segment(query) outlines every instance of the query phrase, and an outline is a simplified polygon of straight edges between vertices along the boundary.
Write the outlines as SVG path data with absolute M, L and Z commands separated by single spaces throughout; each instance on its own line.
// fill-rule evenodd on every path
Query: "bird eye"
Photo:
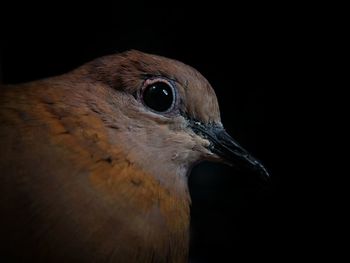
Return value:
M 172 109 L 174 105 L 175 98 L 174 89 L 171 84 L 167 81 L 163 79 L 156 79 L 154 80 L 150 79 L 146 80 L 145 87 L 142 94 L 142 99 L 144 104 L 151 109 L 158 112 L 166 112 Z

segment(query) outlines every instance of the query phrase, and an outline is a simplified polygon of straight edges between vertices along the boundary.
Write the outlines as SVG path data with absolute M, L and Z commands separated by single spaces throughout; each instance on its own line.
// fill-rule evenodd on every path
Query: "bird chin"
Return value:
M 210 153 L 208 153 L 205 155 L 203 160 L 201 161 L 208 161 L 218 163 L 225 163 L 225 162 L 221 157 L 214 153 L 208 152 Z

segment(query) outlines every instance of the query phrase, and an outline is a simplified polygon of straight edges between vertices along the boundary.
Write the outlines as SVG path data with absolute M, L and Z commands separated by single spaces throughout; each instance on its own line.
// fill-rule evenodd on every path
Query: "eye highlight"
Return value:
M 152 110 L 160 113 L 164 113 L 169 112 L 174 108 L 176 97 L 175 90 L 172 84 L 168 80 L 161 78 L 157 78 L 153 79 L 148 79 L 145 81 L 141 96 L 144 104 L 145 105 Z

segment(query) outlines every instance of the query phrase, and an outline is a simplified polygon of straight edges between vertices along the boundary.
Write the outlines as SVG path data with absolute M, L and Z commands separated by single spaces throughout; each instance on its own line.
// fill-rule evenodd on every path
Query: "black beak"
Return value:
M 249 169 L 257 172 L 265 179 L 269 178 L 269 174 L 260 161 L 259 161 L 252 156 L 233 139 L 225 130 L 221 125 L 209 124 L 211 125 L 205 125 L 199 122 L 191 121 L 191 127 L 194 132 L 210 141 L 210 148 L 211 152 L 215 154 L 221 158 L 225 163 L 236 166 L 242 166 Z

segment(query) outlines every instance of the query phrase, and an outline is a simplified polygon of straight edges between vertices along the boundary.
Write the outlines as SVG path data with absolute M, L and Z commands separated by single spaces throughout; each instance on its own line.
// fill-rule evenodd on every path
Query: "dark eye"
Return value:
M 144 104 L 155 111 L 160 112 L 165 112 L 169 110 L 173 107 L 175 98 L 173 89 L 170 85 L 172 84 L 165 82 L 167 81 L 154 81 L 150 80 L 148 84 L 146 81 L 146 87 L 145 87 L 143 92 L 142 97 Z

